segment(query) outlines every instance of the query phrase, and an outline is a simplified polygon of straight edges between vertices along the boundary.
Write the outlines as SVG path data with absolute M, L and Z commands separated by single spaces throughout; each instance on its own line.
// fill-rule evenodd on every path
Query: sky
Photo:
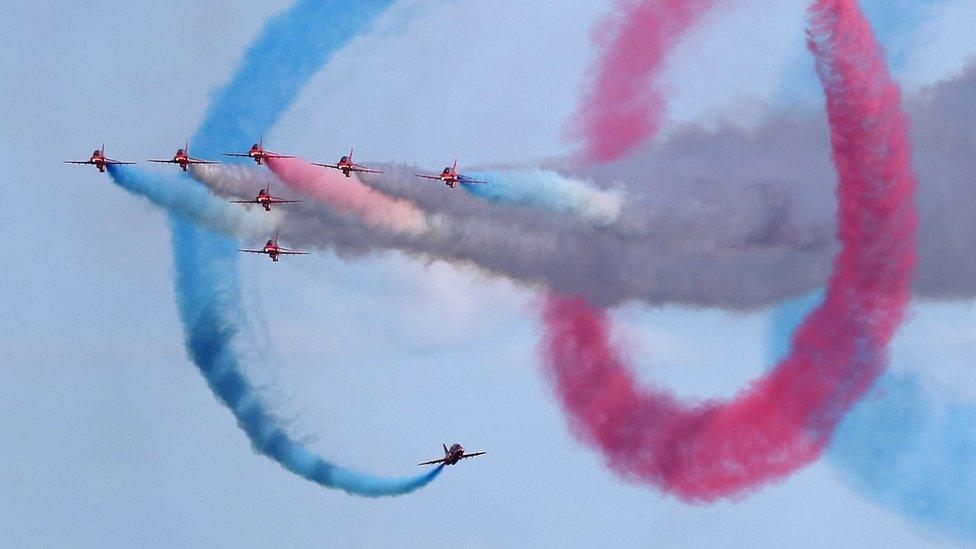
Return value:
M 454 440 L 491 454 L 448 471 L 429 488 L 403 498 L 361 500 L 306 483 L 257 454 L 185 356 L 173 298 L 169 237 L 164 214 L 118 189 L 94 170 L 60 164 L 62 159 L 82 159 L 104 140 L 113 158 L 141 160 L 171 153 L 197 127 L 214 87 L 224 82 L 265 19 L 289 1 L 171 2 L 161 6 L 116 2 L 9 6 L 0 25 L 0 143 L 16 160 L 6 168 L 8 250 L 0 278 L 7 295 L 0 316 L 1 401 L 0 538 L 12 546 L 327 546 L 566 545 L 929 547 L 948 542 L 853 492 L 826 460 L 743 499 L 700 507 L 621 482 L 573 438 L 538 368 L 537 295 L 474 271 L 384 253 L 353 261 L 322 254 L 279 263 L 241 260 L 246 302 L 269 360 L 254 374 L 297 436 L 341 463 L 380 474 L 407 475 Z M 411 161 L 435 169 L 457 155 L 464 165 L 535 162 L 570 152 L 564 132 L 593 58 L 589 30 L 607 9 L 605 2 L 556 2 L 403 0 L 371 32 L 347 48 L 317 77 L 266 140 L 274 148 L 329 162 L 355 144 L 360 161 Z M 786 0 L 771 8 L 748 2 L 718 11 L 676 51 L 663 80 L 673 97 L 664 134 L 682 124 L 728 122 L 749 127 L 767 105 L 819 110 L 821 100 L 802 38 L 805 2 Z M 765 369 L 768 310 L 750 314 L 630 305 L 614 312 L 627 338 L 638 345 L 642 374 L 688 397 L 729 396 Z M 976 41 L 964 22 L 976 20 L 976 4 L 962 0 L 882 2 L 863 2 L 891 54 L 895 73 L 908 91 L 953 76 L 976 51 Z M 976 384 L 969 366 L 976 344 L 973 303 L 915 303 L 913 318 L 895 343 L 893 367 L 919 370 L 934 385 L 976 399 Z

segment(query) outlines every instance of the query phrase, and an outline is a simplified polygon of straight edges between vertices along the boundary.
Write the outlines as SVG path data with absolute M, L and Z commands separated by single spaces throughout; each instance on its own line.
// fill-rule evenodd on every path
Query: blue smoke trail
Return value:
M 262 237 L 272 233 L 280 223 L 281 213 L 277 211 L 263 212 L 269 215 L 255 215 L 246 209 L 217 196 L 207 188 L 180 178 L 148 172 L 119 165 L 109 165 L 107 169 L 116 184 L 134 194 L 148 199 L 155 205 L 172 214 L 179 215 L 196 224 L 224 234 L 235 235 L 243 237 Z
M 263 403 L 243 372 L 243 364 L 235 349 L 249 340 L 240 297 L 236 241 L 199 227 L 178 214 L 170 212 L 176 273 L 176 294 L 188 352 L 217 397 L 229 407 L 257 451 L 273 459 L 288 470 L 311 481 L 355 495 L 372 497 L 404 494 L 424 486 L 439 476 L 442 466 L 418 476 L 396 479 L 376 477 L 334 465 L 289 437 Z M 288 10 L 270 19 L 256 41 L 247 49 L 243 63 L 229 83 L 215 93 L 214 100 L 193 142 L 197 151 L 207 156 L 221 153 L 220 147 L 246 147 L 251 139 L 268 131 L 315 73 L 342 47 L 368 27 L 394 0 L 301 0 Z M 172 185 L 198 185 L 183 174 L 172 177 Z
M 615 222 L 619 216 L 623 205 L 623 196 L 619 193 L 599 190 L 586 183 L 565 177 L 553 171 L 538 169 L 521 169 L 517 170 L 483 171 L 470 174 L 470 178 L 487 181 L 487 184 L 470 184 L 461 186 L 471 194 L 492 202 L 530 206 L 572 214 L 596 225 L 609 225 Z
M 947 401 L 928 390 L 917 375 L 905 373 L 887 373 L 878 384 L 846 417 L 835 434 L 829 456 L 847 483 L 874 501 L 896 511 L 922 525 L 961 540 L 976 542 L 976 406 L 968 403 Z M 819 294 L 783 303 L 772 315 L 768 341 L 769 351 L 776 358 L 781 357 L 787 349 L 794 330 L 823 297 Z

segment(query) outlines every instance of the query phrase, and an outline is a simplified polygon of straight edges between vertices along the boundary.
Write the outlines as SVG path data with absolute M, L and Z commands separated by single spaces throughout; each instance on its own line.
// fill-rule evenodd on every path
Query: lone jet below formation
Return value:
M 284 155 L 268 151 L 263 148 L 263 136 L 258 143 L 253 144 L 250 150 L 246 153 L 222 153 L 226 156 L 253 158 L 258 165 L 262 165 L 264 160 L 268 159 L 283 158 L 294 158 L 294 156 Z
M 280 246 L 278 242 L 278 234 L 276 233 L 274 240 L 268 240 L 263 248 L 258 250 L 254 249 L 240 249 L 239 252 L 262 254 L 268 255 L 273 262 L 279 262 L 279 255 L 308 255 L 309 252 L 291 250 Z
M 353 149 L 351 149 L 349 155 L 341 157 L 339 161 L 335 164 L 312 163 L 313 165 L 341 170 L 346 177 L 351 177 L 352 172 L 380 174 L 384 172 L 381 171 L 367 168 L 353 162 Z
M 95 150 L 89 160 L 83 161 L 63 161 L 66 163 L 92 165 L 96 166 L 101 173 L 105 173 L 106 166 L 113 165 L 136 164 L 135 162 L 127 162 L 114 160 L 106 157 L 104 153 L 104 142 L 100 149 Z
M 277 198 L 271 195 L 270 190 L 270 181 L 267 185 L 265 188 L 260 189 L 255 199 L 249 200 L 234 200 L 229 202 L 245 205 L 252 204 L 257 204 L 261 206 L 267 211 L 271 211 L 271 205 L 294 203 L 300 203 L 300 200 L 289 200 Z
M 429 461 L 418 464 L 420 466 L 441 464 L 448 465 L 453 465 L 457 463 L 462 459 L 484 455 L 486 452 L 465 453 L 465 450 L 462 445 L 455 443 L 449 448 L 443 443 L 443 447 L 445 454 L 444 458 Z
M 483 184 L 488 182 L 470 178 L 458 173 L 457 170 L 458 159 L 455 158 L 453 166 L 444 168 L 440 175 L 414 174 L 421 178 L 441 181 L 451 188 L 457 188 L 459 184 Z
M 184 148 L 179 148 L 172 159 L 168 160 L 152 159 L 148 160 L 149 162 L 158 163 L 170 163 L 177 164 L 181 167 L 183 171 L 187 171 L 188 165 L 197 164 L 218 164 L 218 162 L 198 159 L 189 156 L 189 152 L 188 143 L 185 143 Z

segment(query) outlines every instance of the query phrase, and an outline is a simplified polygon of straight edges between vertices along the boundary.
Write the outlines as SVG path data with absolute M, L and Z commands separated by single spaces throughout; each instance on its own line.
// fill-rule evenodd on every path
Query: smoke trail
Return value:
M 543 310 L 546 329 L 543 350 L 547 370 L 578 437 L 603 451 L 610 467 L 627 479 L 651 484 L 689 501 L 710 501 L 751 489 L 784 476 L 815 459 L 823 451 L 840 419 L 869 388 L 884 367 L 887 346 L 901 321 L 910 298 L 910 286 L 916 263 L 915 240 L 916 214 L 913 201 L 916 184 L 911 165 L 912 149 L 898 89 L 891 79 L 872 30 L 854 0 L 818 0 L 810 9 L 809 47 L 817 59 L 817 72 L 825 89 L 835 164 L 839 175 L 839 237 L 842 244 L 823 304 L 807 318 L 796 334 L 790 354 L 777 367 L 732 401 L 686 406 L 662 390 L 639 390 L 633 376 L 609 340 L 609 319 L 580 300 L 552 295 Z
M 332 207 L 303 204 L 290 208 L 281 228 L 294 245 L 329 250 L 351 257 L 391 248 L 427 259 L 439 259 L 462 265 L 475 265 L 483 270 L 532 287 L 585 297 L 595 304 L 606 306 L 637 299 L 653 304 L 681 303 L 743 309 L 753 308 L 814 289 L 829 273 L 824 254 L 809 251 L 810 241 L 778 214 L 776 206 L 785 199 L 774 190 L 756 187 L 738 192 L 715 190 L 709 203 L 683 204 L 679 201 L 647 200 L 628 194 L 615 224 L 605 225 L 535 207 L 482 200 L 467 193 L 417 184 L 415 166 L 382 165 L 383 176 L 363 177 L 364 183 L 384 194 L 409 201 L 428 214 L 427 232 L 393 236 L 335 214 Z M 268 176 L 258 169 L 222 170 L 195 170 L 194 175 L 220 195 L 251 196 Z M 527 187 L 549 188 L 550 176 L 542 170 L 538 181 L 528 182 L 534 171 L 522 171 Z M 720 213 L 719 197 L 727 197 L 735 214 Z
M 839 429 L 828 456 L 847 482 L 873 499 L 931 528 L 970 542 L 976 541 L 976 506 L 973 496 L 976 485 L 976 406 L 965 402 L 946 402 L 925 390 L 914 375 L 893 375 L 882 379 L 877 389 L 844 420 Z
M 463 189 L 476 196 L 494 202 L 524 205 L 579 216 L 583 221 L 600 226 L 612 225 L 619 217 L 622 209 L 624 197 L 621 193 L 601 190 L 581 181 L 565 177 L 551 170 L 532 169 L 524 170 L 485 171 L 471 173 L 471 178 L 487 181 L 487 184 L 462 185 Z
M 366 224 L 398 232 L 421 233 L 427 229 L 427 224 L 423 213 L 405 201 L 392 199 L 362 184 L 354 173 L 348 178 L 339 172 L 314 166 L 301 159 L 272 159 L 267 160 L 268 167 L 282 181 L 292 188 L 340 211 L 353 213 L 362 219 Z
M 580 107 L 571 130 L 572 136 L 584 142 L 584 157 L 592 161 L 603 162 L 618 158 L 640 142 L 658 131 L 666 105 L 660 91 L 650 88 L 651 79 L 662 67 L 666 54 L 715 2 L 714 0 L 618 0 L 615 13 L 594 29 L 593 36 L 602 54 L 595 70 L 596 76 Z
M 374 477 L 336 466 L 289 437 L 263 403 L 243 372 L 244 365 L 237 351 L 249 342 L 238 280 L 236 242 L 192 224 L 171 211 L 178 308 L 185 333 L 187 349 L 216 396 L 231 409 L 255 449 L 305 479 L 352 494 L 372 497 L 404 494 L 426 485 L 439 475 L 441 467 L 415 477 L 396 479 Z M 306 83 L 344 44 L 369 28 L 372 21 L 384 11 L 391 1 L 305 0 L 269 20 L 259 38 L 247 50 L 244 61 L 229 84 L 219 90 L 193 142 L 201 154 L 217 154 L 222 146 L 240 145 L 247 135 L 260 135 L 272 126 Z
M 350 494 L 373 497 L 405 494 L 425 486 L 441 472 L 440 467 L 418 476 L 395 479 L 375 477 L 333 464 L 289 436 L 261 399 L 255 388 L 244 375 L 242 361 L 236 350 L 251 336 L 244 333 L 243 311 L 237 304 L 242 298 L 236 283 L 237 261 L 236 255 L 215 253 L 235 243 L 196 230 L 182 231 L 184 226 L 175 225 L 174 238 L 184 242 L 177 259 L 177 284 L 187 289 L 179 293 L 179 308 L 185 324 L 187 352 L 199 368 L 214 393 L 232 412 L 252 443 L 254 450 L 271 458 L 293 473 L 323 486 L 340 489 Z
M 268 212 L 272 215 L 262 216 L 251 215 L 243 209 L 219 198 L 205 188 L 194 184 L 188 178 L 168 176 L 118 165 L 108 165 L 108 171 L 114 182 L 131 193 L 147 198 L 155 205 L 173 214 L 178 215 L 197 224 L 222 233 L 244 237 L 261 237 L 272 233 L 281 223 L 281 212 Z
M 350 257 L 385 249 L 472 266 L 532 287 L 583 297 L 596 306 L 611 306 L 636 299 L 652 305 L 667 303 L 735 309 L 756 309 L 814 291 L 825 284 L 831 272 L 831 259 L 840 247 L 835 239 L 836 213 L 831 186 L 822 184 L 831 176 L 828 126 L 805 113 L 772 114 L 756 131 L 727 128 L 712 131 L 690 128 L 655 146 L 646 145 L 623 160 L 586 169 L 572 179 L 619 184 L 625 200 L 615 223 L 603 226 L 527 204 L 489 203 L 466 194 L 416 180 L 417 167 L 392 164 L 380 166 L 384 175 L 360 177 L 365 184 L 388 195 L 408 200 L 437 220 L 422 238 L 398 239 L 304 204 L 288 210 L 283 229 L 295 245 L 333 250 Z M 921 296 L 945 298 L 976 297 L 976 254 L 957 254 L 959 247 L 976 238 L 976 193 L 970 192 L 976 157 L 966 152 L 976 147 L 976 126 L 967 122 L 976 116 L 976 67 L 974 63 L 960 76 L 922 91 L 909 102 L 918 149 L 916 157 L 921 180 L 919 240 L 921 259 L 915 290 Z M 257 172 L 238 196 L 252 197 L 267 178 L 266 171 Z M 221 181 L 207 181 L 219 193 Z
M 873 500 L 897 511 L 922 525 L 967 541 L 976 541 L 976 451 L 976 405 L 936 394 L 924 386 L 917 375 L 905 373 L 888 373 L 879 382 L 878 386 L 856 405 L 840 424 L 827 454 L 846 482 Z M 805 314 L 819 303 L 821 296 L 815 295 L 785 303 L 776 309 L 770 320 L 769 347 L 771 355 L 777 359 L 787 351 L 793 332 Z
M 355 244 L 366 238 L 378 248 L 394 249 L 404 240 L 412 238 L 412 232 L 399 232 L 389 229 L 390 224 L 386 219 L 380 218 L 381 225 L 369 224 L 354 210 L 337 208 L 329 203 L 307 200 L 280 208 L 286 212 L 281 225 L 281 232 L 288 237 L 289 243 L 308 248 L 317 248 L 324 251 L 331 251 L 350 259 L 364 255 L 368 250 Z M 202 166 L 191 170 L 192 176 L 219 195 L 227 197 L 248 197 L 270 180 L 273 188 L 287 188 L 276 175 L 261 168 L 242 165 Z M 283 197 L 300 198 L 304 195 L 284 193 Z M 436 217 L 430 217 L 430 221 L 436 221 Z M 389 198 L 383 197 L 386 202 L 390 202 Z M 327 233 L 328 237 L 319 237 Z

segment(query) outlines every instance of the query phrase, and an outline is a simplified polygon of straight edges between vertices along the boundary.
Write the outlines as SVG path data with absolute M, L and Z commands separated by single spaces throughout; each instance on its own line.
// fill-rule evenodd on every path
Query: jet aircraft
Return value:
M 222 153 L 226 156 L 252 158 L 258 165 L 262 165 L 264 160 L 268 159 L 293 158 L 295 156 L 283 155 L 268 151 L 263 148 L 263 136 L 258 143 L 253 144 L 250 150 L 246 153 Z
M 255 198 L 251 200 L 234 200 L 229 202 L 245 205 L 252 204 L 257 204 L 261 206 L 267 211 L 271 211 L 271 205 L 294 203 L 300 203 L 300 200 L 290 200 L 282 199 L 272 196 L 270 192 L 270 182 L 268 182 L 267 186 L 259 190 L 259 191 Z
M 461 444 L 455 443 L 449 449 L 445 443 L 443 447 L 445 454 L 443 458 L 429 461 L 418 464 L 420 466 L 441 464 L 448 465 L 453 465 L 464 459 L 483 455 L 487 452 L 481 452 L 465 453 L 465 450 Z
M 481 184 L 488 183 L 485 181 L 472 179 L 457 172 L 457 167 L 458 161 L 456 157 L 453 166 L 445 167 L 442 172 L 438 175 L 415 174 L 417 177 L 434 180 L 438 180 L 443 182 L 450 188 L 457 188 L 459 184 Z
M 351 149 L 349 155 L 342 156 L 336 164 L 312 163 L 313 165 L 341 170 L 346 177 L 351 177 L 352 172 L 380 174 L 384 172 L 381 171 L 367 168 L 363 166 L 356 164 L 353 159 L 353 149 Z
M 114 160 L 106 157 L 104 153 L 104 142 L 100 149 L 96 149 L 92 154 L 89 160 L 83 161 L 63 161 L 66 163 L 92 165 L 96 166 L 100 173 L 104 173 L 107 165 L 114 165 L 137 164 L 134 162 L 127 162 Z
M 262 254 L 268 255 L 273 262 L 279 262 L 279 255 L 308 255 L 309 252 L 292 250 L 287 248 L 281 247 L 278 242 L 279 237 L 276 232 L 275 238 L 268 240 L 262 249 L 240 249 L 239 252 Z
M 181 167 L 183 171 L 187 171 L 189 165 L 200 164 L 217 164 L 220 162 L 203 160 L 194 158 L 189 155 L 188 141 L 184 146 L 184 148 L 178 148 L 172 159 L 167 160 L 155 159 L 148 160 L 149 162 L 158 163 L 168 163 L 177 164 Z

